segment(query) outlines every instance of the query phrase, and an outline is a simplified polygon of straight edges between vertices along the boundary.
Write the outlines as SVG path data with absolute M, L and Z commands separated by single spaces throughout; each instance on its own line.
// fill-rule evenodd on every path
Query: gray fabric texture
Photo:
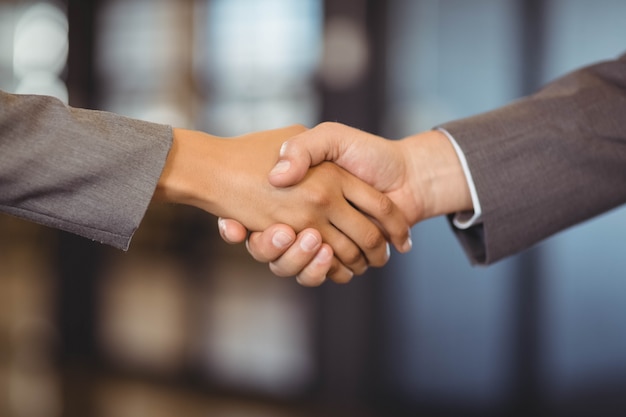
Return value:
M 122 249 L 127 249 L 132 235 L 139 225 L 151 200 L 171 145 L 172 129 L 168 126 L 140 121 L 105 112 L 72 108 L 51 97 L 31 95 L 16 95 L 0 92 L 0 211 L 41 224 L 71 232 Z
M 483 224 L 465 231 L 454 229 L 473 263 L 489 264 L 522 250 L 564 229 L 626 203 L 626 55 L 616 60 L 604 62 L 581 69 L 552 82 L 535 94 L 517 101 L 505 107 L 476 116 L 442 125 L 455 139 L 465 154 L 473 177 L 483 212 Z

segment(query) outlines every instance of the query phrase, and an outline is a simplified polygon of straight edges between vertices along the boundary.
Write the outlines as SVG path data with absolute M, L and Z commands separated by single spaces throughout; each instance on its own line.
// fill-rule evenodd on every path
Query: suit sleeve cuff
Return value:
M 464 230 L 481 223 L 482 212 L 480 203 L 474 182 L 464 153 L 451 134 L 446 130 L 440 127 L 436 129 L 444 134 L 450 141 L 459 159 L 469 188 L 474 210 L 455 213 L 452 222 L 455 227 Z

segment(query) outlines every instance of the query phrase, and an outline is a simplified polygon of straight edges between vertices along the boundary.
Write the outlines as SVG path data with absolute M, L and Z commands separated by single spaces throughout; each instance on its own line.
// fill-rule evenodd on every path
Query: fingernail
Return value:
M 286 152 L 287 146 L 287 142 L 284 142 L 281 146 L 281 147 L 279 151 L 279 156 L 283 158 Z
M 278 231 L 273 235 L 272 240 L 272 244 L 276 247 L 281 249 L 291 244 L 293 240 L 291 236 L 288 234 L 282 231 Z
M 327 262 L 332 258 L 333 254 L 328 248 L 324 246 L 316 255 L 313 260 L 313 262 L 318 263 L 323 263 Z
M 386 259 L 389 259 L 391 255 L 391 252 L 389 243 L 387 243 L 386 246 Z
M 313 250 L 318 246 L 319 242 L 318 239 L 312 234 L 308 233 L 301 239 L 300 243 L 300 247 L 304 250 L 308 252 L 314 251 Z
M 270 175 L 275 175 L 282 174 L 288 171 L 290 167 L 290 161 L 286 160 L 281 160 L 274 166 L 275 167 L 271 170 Z
M 410 251 L 412 247 L 412 240 L 410 234 L 409 236 L 405 242 L 402 247 L 402 252 L 405 253 Z
M 220 217 L 219 219 L 218 217 L 218 229 L 223 233 L 225 232 L 225 228 L 226 229 L 224 220 Z

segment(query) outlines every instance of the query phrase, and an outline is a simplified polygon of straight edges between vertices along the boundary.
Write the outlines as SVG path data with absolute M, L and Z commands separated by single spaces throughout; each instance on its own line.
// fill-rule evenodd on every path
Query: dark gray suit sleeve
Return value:
M 557 232 L 626 203 L 626 55 L 617 60 L 601 63 L 576 71 L 553 82 L 533 95 L 491 112 L 442 125 L 453 136 L 465 154 L 474 180 L 483 212 L 483 223 L 466 231 L 454 229 L 473 263 L 488 264 L 520 251 Z
M 168 126 L 144 122 L 105 112 L 70 108 L 54 98 L 39 96 L 20 96 L 0 92 L 0 211 L 42 224 L 67 231 L 126 250 L 150 202 L 171 145 L 173 130 Z

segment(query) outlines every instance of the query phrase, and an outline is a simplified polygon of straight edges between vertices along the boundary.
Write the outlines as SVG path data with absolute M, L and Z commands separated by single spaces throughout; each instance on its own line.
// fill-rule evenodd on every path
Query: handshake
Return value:
M 248 250 L 256 260 L 269 263 L 271 271 L 280 276 L 296 276 L 299 284 L 316 287 L 329 278 L 338 283 L 348 282 L 353 276 L 364 273 L 368 266 L 383 266 L 390 257 L 389 242 L 402 254 L 411 249 L 410 227 L 420 220 L 439 215 L 472 209 L 472 201 L 462 168 L 452 145 L 441 131 L 427 131 L 394 142 L 338 123 L 323 123 L 309 130 L 298 126 L 254 133 L 231 139 L 220 138 L 196 131 L 174 129 L 174 140 L 155 194 L 155 199 L 192 205 L 219 216 L 219 232 L 226 242 L 240 243 L 247 239 Z

